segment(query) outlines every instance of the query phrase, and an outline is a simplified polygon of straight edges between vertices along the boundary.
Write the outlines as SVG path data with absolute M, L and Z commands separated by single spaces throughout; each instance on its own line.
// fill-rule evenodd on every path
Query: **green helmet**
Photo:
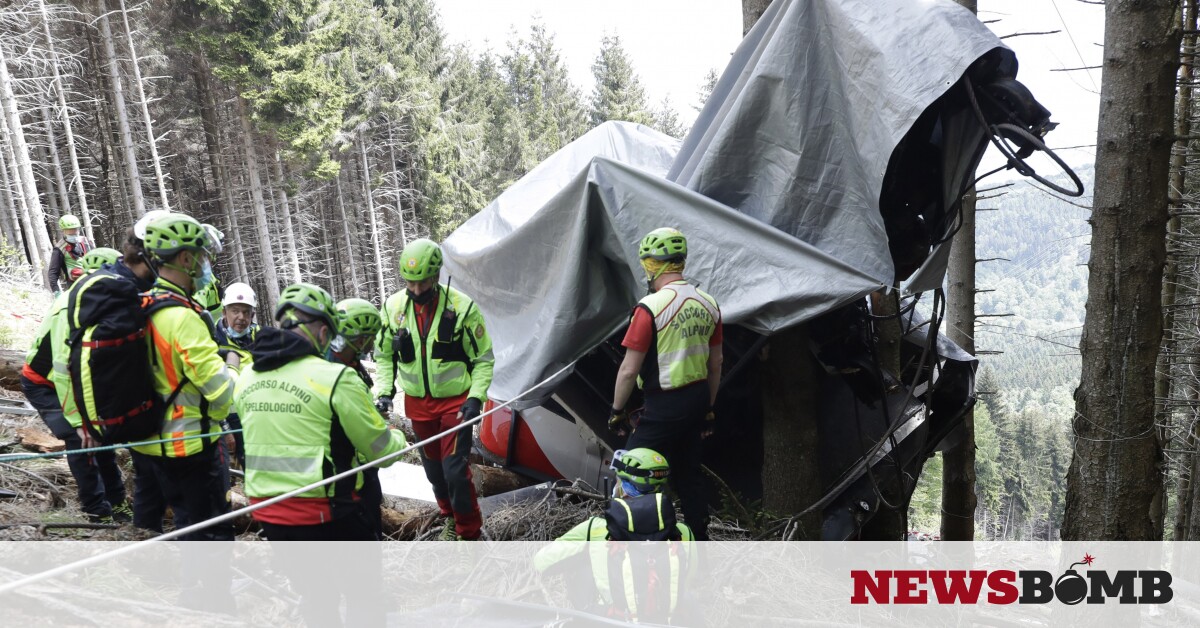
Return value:
M 619 479 L 631 483 L 642 493 L 660 492 L 666 483 L 670 472 L 667 460 L 660 454 L 652 449 L 644 448 L 636 448 L 631 450 L 618 450 L 614 455 L 611 466 L 616 472 Z
M 661 261 L 681 261 L 687 258 L 687 244 L 685 236 L 675 228 L 659 228 L 650 232 L 642 239 L 639 249 L 639 259 L 652 258 Z
M 368 301 L 358 298 L 349 298 L 336 303 L 338 322 L 338 333 L 346 338 L 368 335 L 374 336 L 382 329 L 382 321 L 379 311 Z
M 167 213 L 152 220 L 146 227 L 143 243 L 146 251 L 161 259 L 168 258 L 181 251 L 188 250 L 193 251 L 208 250 L 212 243 L 208 233 L 201 223 L 189 216 L 181 213 Z
M 316 285 L 305 283 L 297 283 L 289 286 L 281 293 L 278 306 L 275 313 L 276 320 L 281 321 L 288 309 L 295 309 L 320 319 L 330 326 L 331 330 L 337 330 L 337 311 L 332 296 L 324 289 Z
M 92 250 L 83 256 L 81 260 L 81 265 L 85 272 L 89 273 L 97 270 L 106 264 L 114 264 L 120 256 L 120 252 L 114 249 L 106 247 L 101 247 Z
M 431 277 L 437 277 L 441 269 L 443 260 L 441 249 L 433 240 L 422 238 L 409 243 L 402 251 L 399 260 L 399 272 L 406 281 L 422 281 Z
M 58 222 L 59 230 L 77 229 L 81 228 L 81 222 L 75 215 L 63 215 Z

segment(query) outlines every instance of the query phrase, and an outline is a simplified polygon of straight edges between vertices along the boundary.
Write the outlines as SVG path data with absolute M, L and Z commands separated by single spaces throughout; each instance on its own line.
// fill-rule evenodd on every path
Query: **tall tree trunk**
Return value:
M 283 227 L 284 245 L 286 250 L 290 274 L 293 282 L 303 282 L 298 253 L 298 239 L 293 224 L 292 213 L 287 190 L 288 181 L 279 152 L 275 150 L 274 167 L 277 183 L 275 190 L 283 220 Z
M 218 191 L 218 211 L 227 219 L 233 247 L 235 273 L 239 280 L 247 280 L 245 253 L 241 238 L 241 230 L 234 213 L 235 205 L 232 182 L 229 180 L 221 150 L 220 129 L 218 122 L 218 112 L 211 82 L 210 68 L 202 53 L 197 52 L 193 54 L 193 80 L 196 87 L 204 138 L 214 186 Z
M 77 202 L 85 234 L 90 241 L 95 242 L 90 210 L 83 184 L 82 175 L 77 154 L 73 130 L 66 98 L 66 92 L 60 72 L 58 58 L 49 27 L 49 19 L 44 0 L 38 0 L 42 18 L 43 35 L 46 42 L 53 79 L 53 87 L 58 105 L 56 111 L 57 116 L 61 118 L 71 169 L 72 183 L 77 195 Z M 68 206 L 64 195 L 64 207 Z M 46 125 L 52 124 L 48 120 Z
M 19 217 L 18 201 L 9 176 L 9 161 L 5 142 L 0 142 L 0 195 L 0 201 L 6 237 L 10 245 L 25 253 L 28 262 L 29 256 L 25 246 L 25 240 L 22 230 Z
M 165 182 L 163 175 L 151 118 L 148 108 L 148 102 L 145 95 L 140 66 L 129 23 L 125 0 L 119 0 L 127 45 L 130 55 L 130 64 L 134 75 L 133 80 L 135 91 L 141 110 L 156 181 L 159 192 L 162 209 L 170 209 Z
M 974 356 L 976 247 L 975 242 L 975 192 L 972 188 L 961 200 L 962 223 L 953 240 L 947 272 L 947 313 L 950 324 L 947 334 L 950 339 Z M 975 491 L 975 456 L 974 409 L 965 415 L 961 428 L 962 436 L 958 444 L 943 454 L 941 538 L 946 541 L 969 541 L 974 539 L 974 516 L 977 505 Z M 976 0 L 954 0 L 973 13 L 977 12 Z
M 1163 452 L 1154 421 L 1154 374 L 1162 336 L 1162 277 L 1166 254 L 1167 197 L 1170 155 L 1174 137 L 1173 108 L 1181 29 L 1176 21 L 1175 0 L 1106 0 L 1105 57 L 1098 136 L 1086 318 L 1081 341 L 1082 364 L 1081 383 L 1076 391 L 1075 448 L 1067 479 L 1067 498 L 1062 534 L 1064 540 L 1159 540 L 1162 535 L 1162 513 L 1154 510 L 1163 487 L 1161 469 Z
M 41 105 L 41 112 L 45 128 L 51 167 L 57 188 L 57 196 L 61 204 L 61 214 L 73 214 L 70 198 L 63 171 L 60 156 L 57 145 L 57 138 L 53 128 L 53 121 L 49 109 L 46 105 Z
M 775 334 L 767 345 L 767 359 L 760 364 L 759 384 L 763 407 L 764 462 L 762 472 L 764 509 L 780 515 L 797 514 L 819 500 L 822 486 L 818 461 L 819 437 L 816 418 L 818 377 L 809 348 L 809 334 L 807 325 L 799 325 Z M 820 539 L 821 512 L 817 511 L 799 520 L 796 538 L 813 540 Z M 742 0 L 744 31 L 751 28 L 768 6 L 769 0 Z
M 1170 402 L 1172 395 L 1174 355 L 1178 348 L 1176 311 L 1177 289 L 1180 278 L 1180 253 L 1182 233 L 1180 216 L 1172 215 L 1168 222 L 1168 241 L 1167 264 L 1164 270 L 1163 304 L 1164 310 L 1164 337 L 1155 376 L 1156 420 L 1164 432 L 1171 421 L 1174 409 Z M 1184 0 L 1182 8 L 1184 35 L 1181 47 L 1181 67 L 1175 113 L 1175 135 L 1182 138 L 1191 134 L 1191 125 L 1194 64 L 1193 56 L 1196 52 L 1197 0 Z M 1177 212 L 1184 207 L 1187 188 L 1188 151 L 1186 145 L 1177 147 L 1171 157 L 1169 198 L 1171 209 Z M 1178 469 L 1176 517 L 1173 526 L 1173 541 L 1186 540 L 1179 536 L 1185 533 L 1187 513 L 1191 508 L 1190 475 L 1183 472 L 1189 465 L 1194 453 L 1184 454 Z M 1188 428 L 1183 449 L 1190 452 L 1194 446 L 1193 432 Z
M 11 167 L 15 168 L 14 176 L 24 200 L 26 239 L 32 244 L 29 248 L 32 263 L 41 276 L 44 255 L 49 255 L 52 246 L 46 226 L 45 219 L 40 201 L 27 145 L 25 139 L 11 77 L 8 72 L 7 61 L 2 48 L 0 48 L 0 99 L 3 110 L 3 116 L 8 128 L 9 145 L 14 163 Z
M 381 302 L 387 296 L 384 280 L 384 272 L 377 222 L 370 184 L 370 175 L 368 159 L 364 140 L 360 137 L 359 144 L 362 165 L 363 183 L 363 191 L 367 206 L 373 259 L 375 267 L 378 293 Z
M 106 6 L 104 0 L 97 0 L 96 5 L 101 36 L 101 48 L 108 71 L 114 111 L 119 130 L 129 190 L 135 217 L 145 215 L 146 209 L 137 162 L 136 153 L 132 137 L 122 85 L 122 81 Z
M 256 225 L 258 233 L 260 258 L 259 265 L 263 268 L 267 302 L 261 311 L 272 312 L 279 299 L 280 288 L 275 264 L 272 253 L 271 232 L 267 219 L 258 158 L 254 136 L 245 102 L 239 95 L 236 99 L 242 134 L 243 147 L 246 164 L 246 174 L 249 181 Z
M 343 198 L 341 182 L 341 172 L 334 178 L 337 203 L 337 209 L 340 220 L 339 227 L 345 238 L 346 251 L 345 256 L 341 261 L 343 266 L 347 266 L 350 274 L 351 288 L 350 293 L 358 294 L 362 287 L 359 283 L 357 269 L 358 263 L 350 233 L 350 222 L 348 221 Z M 382 306 L 382 301 L 378 304 Z
M 50 224 L 55 224 L 61 216 L 57 194 L 54 185 L 54 176 L 48 147 L 43 144 L 35 144 L 40 168 L 34 171 L 36 175 L 40 169 L 39 179 L 42 187 L 41 196 L 44 200 L 44 211 Z

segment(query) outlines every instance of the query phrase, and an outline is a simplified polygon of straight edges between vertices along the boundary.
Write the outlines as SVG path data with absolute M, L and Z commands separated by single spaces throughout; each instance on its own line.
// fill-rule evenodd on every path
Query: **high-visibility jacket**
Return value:
M 245 335 L 237 339 L 228 335 L 228 329 L 222 319 L 215 327 L 215 338 L 220 350 L 235 352 L 240 356 L 241 360 L 238 372 L 244 372 L 253 365 L 253 354 L 251 348 L 256 341 L 261 327 L 256 323 L 251 323 Z
M 167 307 L 154 312 L 147 321 L 147 334 L 149 358 L 153 367 L 155 391 L 165 399 L 183 382 L 171 406 L 167 408 L 162 431 L 154 440 L 206 434 L 220 431 L 219 423 L 225 419 L 231 406 L 235 377 L 218 354 L 218 348 L 211 328 L 192 307 Z M 168 443 L 134 447 L 140 453 L 170 457 L 184 457 L 197 454 L 217 437 L 178 440 Z M 171 293 L 183 299 L 187 298 L 183 289 L 160 277 L 148 295 Z
M 62 240 L 57 243 L 51 254 L 51 259 L 47 269 L 50 291 L 55 292 L 60 290 L 60 277 L 68 286 L 76 279 L 71 272 L 78 269 L 82 273 L 82 259 L 94 246 L 87 238 L 81 237 L 78 243 L 72 244 Z
M 680 279 L 641 299 L 638 306 L 648 311 L 654 323 L 654 342 L 644 362 L 638 380 L 639 386 L 649 391 L 677 389 L 708 378 L 707 366 L 710 350 L 709 343 L 721 319 L 718 305 L 713 297 Z
M 435 313 L 424 337 L 420 332 L 413 304 L 403 289 L 385 300 L 382 310 L 383 327 L 378 335 L 375 352 L 378 370 L 378 396 L 392 396 L 395 392 L 395 380 L 399 378 L 402 390 L 407 397 L 451 398 L 467 393 L 469 397 L 485 401 L 493 377 L 494 355 L 482 314 L 469 297 L 453 288 L 437 285 L 438 295 Z M 446 313 L 448 304 L 453 314 Z
M 72 426 L 77 428 L 82 425 L 82 420 L 75 404 L 74 397 L 71 393 L 71 381 L 67 367 L 70 350 L 68 344 L 69 327 L 66 315 L 68 300 L 68 293 L 61 293 L 53 302 L 36 334 L 35 339 L 26 357 L 22 372 L 29 380 L 37 384 L 48 385 L 54 388 L 65 417 Z
M 539 572 L 543 572 L 557 564 L 580 553 L 587 552 L 590 574 L 596 586 L 599 599 L 609 610 L 622 609 L 634 617 L 638 616 L 637 596 L 636 592 L 639 582 L 633 571 L 628 556 L 624 557 L 619 573 L 620 583 L 615 582 L 609 561 L 614 547 L 608 541 L 607 521 L 602 517 L 594 517 L 577 525 L 550 544 L 539 550 L 534 556 L 534 566 Z M 686 524 L 676 523 L 683 541 L 658 541 L 654 545 L 667 546 L 669 558 L 670 612 L 675 611 L 683 583 L 693 579 L 697 569 L 697 548 L 692 531 Z M 566 577 L 580 577 L 584 574 L 570 573 Z M 660 577 L 668 575 L 663 572 Z
M 242 421 L 246 458 L 246 494 L 252 503 L 271 498 L 356 467 L 360 458 L 369 462 L 402 450 L 407 444 L 402 432 L 389 429 L 375 408 L 368 390 L 354 370 L 322 359 L 310 345 L 295 333 L 265 328 L 255 348 L 255 366 L 240 375 L 235 394 L 235 407 Z M 283 525 L 314 525 L 336 519 L 357 501 L 356 491 L 363 485 L 361 473 L 254 512 L 255 519 Z

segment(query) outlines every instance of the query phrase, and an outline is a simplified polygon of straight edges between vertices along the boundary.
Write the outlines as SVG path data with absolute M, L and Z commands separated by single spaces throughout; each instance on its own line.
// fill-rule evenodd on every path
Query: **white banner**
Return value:
M 709 626 L 786 625 L 1059 626 L 1200 625 L 1200 543 L 941 543 L 937 542 L 877 543 L 482 543 L 154 543 L 38 581 L 36 574 L 113 552 L 129 544 L 96 542 L 0 542 L 0 625 L 99 625 L 344 625 L 505 626 L 658 624 Z

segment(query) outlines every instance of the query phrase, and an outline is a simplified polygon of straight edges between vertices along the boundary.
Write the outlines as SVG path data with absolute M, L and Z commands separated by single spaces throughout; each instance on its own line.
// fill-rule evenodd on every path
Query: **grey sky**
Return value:
M 468 43 L 473 49 L 503 52 L 513 30 L 525 35 L 531 22 L 539 18 L 554 35 L 574 81 L 588 94 L 592 88 L 591 66 L 603 35 L 619 34 L 654 106 L 668 95 L 686 124 L 695 117 L 695 93 L 708 69 L 722 70 L 741 39 L 741 0 L 609 0 L 601 4 L 576 0 L 436 0 L 450 41 Z M 997 35 L 1038 31 L 1061 31 L 1050 35 L 1023 36 L 1004 39 L 1017 53 L 1022 67 L 1018 77 L 1052 113 L 1059 126 L 1047 139 L 1051 148 L 1095 144 L 1100 78 L 1100 70 L 1051 73 L 1051 69 L 1100 65 L 1102 52 L 1104 7 L 1070 0 L 979 0 L 980 19 L 1000 21 L 989 25 Z M 1071 164 L 1090 163 L 1094 158 L 1093 146 L 1061 152 Z

